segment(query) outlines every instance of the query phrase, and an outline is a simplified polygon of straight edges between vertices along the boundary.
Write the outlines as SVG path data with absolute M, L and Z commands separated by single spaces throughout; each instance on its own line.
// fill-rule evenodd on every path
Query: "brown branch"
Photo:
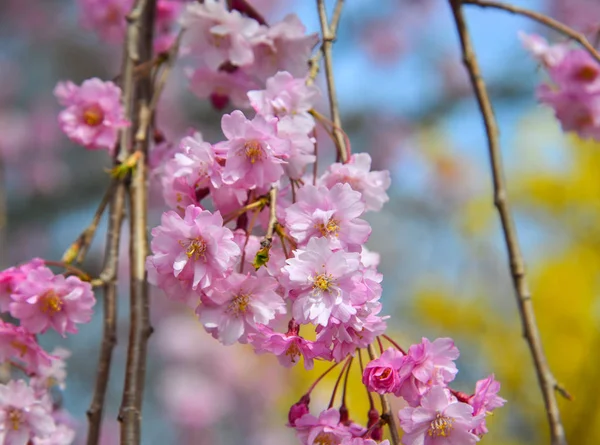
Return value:
M 600 64 L 600 54 L 586 38 L 583 34 L 550 17 L 540 13 L 526 9 L 496 1 L 480 0 L 462 0 L 463 4 L 475 5 L 481 7 L 488 7 L 503 10 L 513 14 L 523 15 L 560 33 L 572 39 L 577 42 Z
M 7 223 L 8 219 L 7 214 L 7 188 L 5 182 L 5 175 L 4 177 L 5 166 L 1 158 L 0 160 L 0 246 L 2 246 L 0 250 L 0 270 L 4 269 L 8 262 L 7 247 L 7 239 L 6 235 L 7 231 Z
M 346 145 L 343 134 L 341 130 L 341 119 L 338 105 L 333 71 L 332 56 L 332 45 L 336 36 L 327 22 L 327 17 L 324 0 L 317 0 L 317 4 L 322 34 L 323 35 L 322 50 L 325 67 L 325 72 L 328 90 L 331 118 L 334 124 L 333 131 L 334 139 L 341 162 L 346 163 L 348 159 L 348 154 Z M 337 15 L 341 15 L 342 1 L 338 0 L 336 7 Z M 339 18 L 333 18 L 332 23 L 337 25 Z
M 277 224 L 276 207 L 278 189 L 275 187 L 271 187 L 269 194 L 269 218 L 266 235 L 265 234 L 265 239 L 268 243 L 269 247 L 271 245 L 275 228 Z
M 491 103 L 484 83 L 472 45 L 461 7 L 461 0 L 449 0 L 460 39 L 463 57 L 463 62 L 468 72 L 470 79 L 483 119 L 488 142 L 488 148 L 491 166 L 494 192 L 494 203 L 499 213 L 503 231 L 505 243 L 508 251 L 511 275 L 516 294 L 520 314 L 523 324 L 524 336 L 528 344 L 534 363 L 539 383 L 543 396 L 550 428 L 552 445 L 566 445 L 565 433 L 561 420 L 555 393 L 557 383 L 547 363 L 535 317 L 531 296 L 527 283 L 524 260 L 521 252 L 516 229 L 511 215 L 504 176 L 500 149 L 498 139 L 498 129 Z
M 152 331 L 149 318 L 149 309 L 148 286 L 145 267 L 145 262 L 148 252 L 147 225 L 147 210 L 148 146 L 152 115 L 150 107 L 153 96 L 152 80 L 150 76 L 145 76 L 134 83 L 134 100 L 132 110 L 133 130 L 135 134 L 135 154 L 138 155 L 137 164 L 133 171 L 129 188 L 129 195 L 131 216 L 130 222 L 130 330 L 123 396 L 119 416 L 121 424 L 121 445 L 139 445 L 141 441 L 141 413 L 145 382 L 147 347 L 147 343 Z M 156 12 L 156 0 L 138 0 L 134 8 L 128 17 L 128 56 L 136 66 L 152 60 L 153 31 Z
M 386 394 L 380 394 L 380 399 L 382 407 L 382 411 L 381 418 L 386 422 L 388 426 L 390 431 L 391 441 L 392 445 L 398 445 L 402 442 L 400 440 L 398 427 L 394 413 L 392 411 L 391 406 Z M 368 353 L 371 361 L 377 358 L 375 350 L 371 343 L 367 348 Z
M 313 55 L 309 61 L 309 65 L 310 69 L 309 74 L 307 81 L 309 85 L 313 83 L 317 76 L 319 71 L 319 63 L 323 55 L 323 42 L 320 46 L 318 51 Z M 337 35 L 338 27 L 344 2 L 344 0 L 337 0 L 332 18 L 330 22 L 329 28 L 335 39 Z

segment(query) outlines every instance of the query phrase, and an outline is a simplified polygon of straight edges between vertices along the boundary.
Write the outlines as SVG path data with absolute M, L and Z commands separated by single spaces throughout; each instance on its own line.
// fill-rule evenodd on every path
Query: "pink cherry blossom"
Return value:
M 336 184 L 330 189 L 323 186 L 317 187 L 307 183 L 297 191 L 297 202 L 286 209 L 286 223 L 290 233 L 298 242 L 301 246 L 314 237 L 323 237 L 328 238 L 331 248 L 345 248 L 353 250 L 359 250 L 361 245 L 366 242 L 371 232 L 371 228 L 367 222 L 359 218 L 364 212 L 365 206 L 361 199 L 361 194 L 355 191 L 347 184 Z
M 396 394 L 401 396 L 414 407 L 420 402 L 420 397 L 428 391 L 432 386 L 445 384 L 453 380 L 458 371 L 454 362 L 459 357 L 459 351 L 454 344 L 453 340 L 449 338 L 439 338 L 431 342 L 426 338 L 422 338 L 422 342 L 411 346 L 403 360 L 399 372 L 402 382 Z
M 551 67 L 559 64 L 570 49 L 568 45 L 563 44 L 551 45 L 541 36 L 534 34 L 527 34 L 523 32 L 519 32 L 519 37 L 524 47 L 531 53 L 534 58 L 547 67 Z
M 283 270 L 288 276 L 290 288 L 296 295 L 292 309 L 294 318 L 300 323 L 308 323 L 312 322 L 326 326 L 331 315 L 342 321 L 348 321 L 356 311 L 352 304 L 358 295 L 354 294 L 355 288 L 353 276 L 357 274 L 360 266 L 359 255 L 341 250 L 333 251 L 326 238 L 313 238 L 308 243 L 305 249 L 294 250 L 294 258 L 288 259 Z
M 126 16 L 133 6 L 133 0 L 78 0 L 80 12 L 80 19 L 83 27 L 87 29 L 92 30 L 99 34 L 102 39 L 111 43 L 121 43 L 126 33 Z
M 223 220 L 219 212 L 213 213 L 191 205 L 186 208 L 184 217 L 173 211 L 164 212 L 161 219 L 161 225 L 153 229 L 151 246 L 153 253 L 147 260 L 147 268 L 156 270 L 151 273 L 156 280 L 151 283 L 163 288 L 163 283 L 162 277 L 174 276 L 181 281 L 191 283 L 192 288 L 207 288 L 217 279 L 223 278 L 237 260 L 240 250 L 233 240 L 233 234 L 230 229 L 223 227 Z
M 227 184 L 234 184 L 238 187 L 245 187 L 250 189 L 267 186 L 279 180 L 283 173 L 282 165 L 284 158 L 288 157 L 291 149 L 290 142 L 277 136 L 277 118 L 265 118 L 258 115 L 251 121 L 246 118 L 241 111 L 237 110 L 229 115 L 224 115 L 222 119 L 222 129 L 228 141 L 222 142 L 216 145 L 217 151 L 221 150 L 227 153 L 226 164 L 222 174 L 223 181 Z
M 39 391 L 48 391 L 51 387 L 56 386 L 62 390 L 66 389 L 66 379 L 67 375 L 66 366 L 66 361 L 71 355 L 70 351 L 61 347 L 56 347 L 52 352 L 52 361 L 41 363 L 36 372 L 35 378 L 30 381 L 31 385 Z
M 23 364 L 28 373 L 39 373 L 42 368 L 46 366 L 50 366 L 51 362 L 54 358 L 41 348 L 34 335 L 22 327 L 18 327 L 12 324 L 0 320 L 0 362 L 4 362 L 10 360 Z
M 248 333 L 255 331 L 259 325 L 265 325 L 275 318 L 276 314 L 285 314 L 285 305 L 282 297 L 275 292 L 278 285 L 277 281 L 269 277 L 259 277 L 234 273 L 225 279 L 217 282 L 197 309 L 200 320 L 207 330 L 211 331 L 224 345 L 231 345 L 237 341 L 245 342 Z
M 395 392 L 401 383 L 398 371 L 402 363 L 403 354 L 395 348 L 389 348 L 378 358 L 368 363 L 364 370 L 362 380 L 364 385 L 371 391 L 381 394 L 391 393 Z
M 296 78 L 303 78 L 308 72 L 308 66 L 307 62 L 310 58 L 312 50 L 319 40 L 317 34 L 306 35 L 306 29 L 298 17 L 294 14 L 289 14 L 282 21 L 276 23 L 269 27 L 261 27 L 259 31 L 259 37 L 255 40 L 253 49 L 255 62 L 248 70 L 264 81 L 279 71 L 286 71 Z
M 88 323 L 91 319 L 93 313 L 92 309 L 96 302 L 90 283 L 86 282 L 75 276 L 54 275 L 51 270 L 45 267 L 29 271 L 26 279 L 18 284 L 12 297 L 14 301 L 10 305 L 10 312 L 12 316 L 19 319 L 23 327 L 33 333 L 44 333 L 47 329 L 52 328 L 65 337 L 67 333 L 78 333 L 77 324 Z
M 3 313 L 9 310 L 9 306 L 12 301 L 10 296 L 18 284 L 26 278 L 28 272 L 30 271 L 44 266 L 44 261 L 39 258 L 35 258 L 30 261 L 17 267 L 12 267 L 0 272 L 0 309 Z
M 340 445 L 390 445 L 389 441 L 387 439 L 380 442 L 378 442 L 372 439 L 368 438 L 356 437 L 352 437 L 354 438 L 347 438 L 342 441 Z
M 288 72 L 284 71 L 280 71 L 266 81 L 266 90 L 261 90 L 249 91 L 248 95 L 250 103 L 257 113 L 267 116 L 273 116 L 281 118 L 285 116 L 289 116 L 295 125 L 307 124 L 310 131 L 314 126 L 314 119 L 308 112 L 314 107 L 319 96 L 319 90 L 315 85 L 306 85 L 306 79 L 302 78 L 295 78 Z
M 32 389 L 22 380 L 11 380 L 5 385 L 0 385 L 0 434 L 3 438 L 3 443 L 13 445 L 26 445 L 32 438 L 44 438 L 53 433 L 56 427 L 54 420 L 51 415 L 51 404 L 47 396 L 43 398 L 38 398 Z
M 330 355 L 329 347 L 318 341 L 309 341 L 300 336 L 293 333 L 287 333 L 285 334 L 273 331 L 268 328 L 261 328 L 258 333 L 251 336 L 250 340 L 258 354 L 267 352 L 275 355 L 282 366 L 291 367 L 297 364 L 302 356 L 305 369 L 310 370 L 314 368 L 314 358 L 320 358 L 329 359 Z
M 379 211 L 389 199 L 386 191 L 391 184 L 389 171 L 371 171 L 371 158 L 369 154 L 365 153 L 352 154 L 352 156 L 347 164 L 336 163 L 332 164 L 319 182 L 331 189 L 337 183 L 346 183 L 350 185 L 352 189 L 361 193 L 367 210 L 374 211 Z
M 494 375 L 493 374 L 485 379 L 479 380 L 476 384 L 475 394 L 474 394 L 469 398 L 468 402 L 473 408 L 474 415 L 486 415 L 495 409 L 503 406 L 507 401 L 497 395 L 500 389 L 500 383 L 494 379 Z M 486 425 L 485 418 L 474 431 L 474 434 L 481 435 L 486 434 L 488 431 Z
M 285 116 L 277 121 L 277 132 L 279 137 L 290 141 L 291 145 L 291 149 L 287 160 L 287 164 L 284 164 L 284 172 L 292 179 L 300 179 L 303 175 L 307 166 L 316 161 L 315 150 L 316 139 L 308 134 L 312 129 L 311 123 L 307 121 L 298 123 L 290 116 Z
M 352 437 L 351 433 L 344 425 L 340 424 L 340 413 L 336 408 L 331 408 L 320 413 L 318 418 L 310 414 L 306 414 L 300 418 L 296 420 L 295 425 L 297 435 L 303 445 L 317 445 L 326 443 L 337 444 L 343 440 Z
M 254 54 L 251 46 L 258 36 L 258 32 L 261 27 L 257 21 L 243 16 L 236 10 L 228 11 L 225 1 L 217 0 L 206 0 L 202 3 L 195 2 L 188 4 L 182 20 L 186 31 L 184 43 L 189 49 L 192 55 L 196 54 L 201 55 L 202 59 L 210 69 L 215 70 L 224 62 L 229 62 L 235 66 L 241 67 L 254 63 Z
M 471 432 L 482 420 L 482 416 L 473 416 L 473 408 L 469 405 L 458 401 L 450 395 L 446 389 L 440 386 L 434 386 L 421 400 L 421 405 L 415 408 L 407 407 L 399 411 L 400 425 L 405 433 L 401 442 L 406 445 L 472 445 L 479 441 L 479 437 Z
M 288 426 L 295 427 L 296 421 L 305 415 L 309 413 L 309 408 L 310 398 L 309 394 L 304 394 L 298 402 L 291 406 L 288 415 Z
M 176 38 L 175 25 L 184 7 L 184 3 L 179 0 L 158 0 L 156 7 L 154 49 L 155 53 L 167 52 L 174 42 Z
M 49 436 L 42 438 L 37 437 L 33 438 L 33 445 L 69 445 L 73 444 L 75 440 L 76 434 L 75 430 L 69 426 L 64 424 L 57 424 L 55 429 Z
M 258 87 L 256 82 L 242 70 L 239 69 L 232 72 L 222 71 L 215 71 L 205 67 L 201 67 L 194 70 L 190 73 L 190 88 L 193 93 L 201 99 L 206 99 L 210 98 L 213 105 L 216 109 L 221 110 L 225 108 L 229 103 L 238 108 L 246 108 L 250 105 L 247 92 Z
M 77 86 L 71 82 L 62 82 L 57 85 L 54 92 L 60 103 L 68 108 L 59 113 L 59 121 L 61 128 L 66 135 L 75 142 L 89 149 L 105 149 L 112 150 L 116 144 L 119 129 L 130 125 L 124 117 L 124 111 L 121 102 L 121 89 L 111 81 L 105 82 L 97 78 L 92 78 L 84 81 L 81 86 Z

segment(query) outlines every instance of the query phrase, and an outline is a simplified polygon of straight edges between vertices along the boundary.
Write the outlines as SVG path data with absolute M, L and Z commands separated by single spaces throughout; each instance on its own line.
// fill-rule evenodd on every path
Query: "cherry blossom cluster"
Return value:
M 53 394 L 53 387 L 64 391 L 66 375 L 66 360 L 71 354 L 63 348 L 57 348 L 51 353 L 46 352 L 38 343 L 37 335 L 52 329 L 64 337 L 69 333 L 77 333 L 77 325 L 90 321 L 95 300 L 90 284 L 73 275 L 54 274 L 41 259 L 35 258 L 29 262 L 0 272 L 0 311 L 19 321 L 19 326 L 0 320 L 0 362 L 10 365 L 11 379 L 0 387 L 0 442 L 13 445 L 68 445 L 73 442 L 75 435 L 72 421 Z
M 543 103 L 553 108 L 556 116 L 560 122 L 564 131 L 577 133 L 582 138 L 600 139 L 600 65 L 587 51 L 564 44 L 551 45 L 543 38 L 537 35 L 527 35 L 523 33 L 520 36 L 524 45 L 547 72 L 551 83 L 539 85 L 537 92 L 538 99 Z

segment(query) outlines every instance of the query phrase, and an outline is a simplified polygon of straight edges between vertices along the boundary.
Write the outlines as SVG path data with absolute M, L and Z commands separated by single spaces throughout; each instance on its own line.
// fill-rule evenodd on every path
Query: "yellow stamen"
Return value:
M 40 304 L 42 312 L 52 314 L 61 311 L 64 303 L 61 297 L 58 293 L 53 290 L 49 290 L 40 296 Z
M 238 294 L 234 298 L 228 306 L 228 312 L 232 313 L 236 316 L 246 312 L 248 308 L 250 300 L 251 295 L 247 294 Z
M 331 433 L 321 432 L 315 438 L 313 442 L 313 444 L 318 445 L 333 445 L 340 442 L 338 442 L 334 437 L 333 438 Z
M 264 154 L 262 147 L 259 141 L 255 140 L 249 140 L 244 145 L 244 152 L 247 158 L 250 160 L 251 164 L 253 164 L 257 161 L 259 161 L 263 158 Z
M 315 226 L 324 237 L 331 235 L 339 237 L 339 233 L 340 227 L 338 221 L 332 218 L 326 224 L 320 223 Z
M 14 408 L 10 408 L 8 412 L 8 419 L 10 423 L 12 428 L 14 431 L 18 431 L 20 426 L 22 422 L 22 411 L 18 409 Z
M 328 291 L 333 283 L 333 279 L 332 275 L 328 274 L 321 274 L 316 277 L 314 281 L 313 288 L 317 288 L 323 291 Z
M 290 357 L 292 363 L 296 363 L 296 362 L 298 358 L 301 354 L 300 350 L 296 343 L 291 343 L 287 350 L 286 349 L 285 355 Z
M 186 254 L 189 259 L 199 260 L 200 259 L 206 260 L 206 256 L 207 246 L 205 241 L 201 238 L 198 238 L 185 241 L 179 241 L 179 243 L 182 247 L 186 248 Z
M 104 120 L 104 111 L 98 105 L 94 104 L 86 108 L 83 113 L 83 120 L 87 125 L 92 126 L 97 126 L 101 124 Z
M 431 437 L 437 438 L 438 437 L 448 437 L 453 428 L 454 419 L 447 417 L 442 416 L 439 412 L 436 417 L 430 424 L 427 434 Z
M 24 344 L 15 340 L 14 340 L 10 342 L 11 347 L 12 346 L 19 351 L 19 356 L 22 357 L 27 353 L 28 349 L 28 347 Z

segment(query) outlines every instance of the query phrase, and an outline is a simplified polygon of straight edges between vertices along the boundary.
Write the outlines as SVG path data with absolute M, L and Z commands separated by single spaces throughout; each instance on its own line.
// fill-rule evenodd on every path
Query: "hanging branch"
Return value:
M 135 135 L 134 141 L 126 147 L 131 147 L 127 155 L 135 157 L 136 163 L 132 173 L 130 185 L 128 189 L 131 215 L 130 222 L 130 329 L 123 397 L 119 414 L 121 425 L 121 444 L 130 445 L 137 445 L 141 443 L 141 414 L 146 368 L 147 342 L 151 332 L 149 317 L 148 284 L 146 279 L 145 262 L 148 251 L 147 230 L 147 153 L 152 114 L 149 107 L 152 99 L 152 81 L 149 75 L 134 80 L 132 73 L 136 67 L 152 60 L 153 31 L 156 11 L 156 0 L 137 0 L 135 7 L 127 17 L 128 22 L 126 55 L 128 59 L 125 82 L 130 84 L 134 92 L 134 99 L 128 116 L 132 122 L 132 130 Z
M 392 411 L 387 395 L 383 394 L 380 394 L 380 399 L 382 407 L 382 411 L 381 418 L 385 421 L 389 428 L 391 437 L 391 441 L 392 445 L 400 445 L 401 441 L 400 440 L 398 427 L 395 415 Z M 369 356 L 371 361 L 376 359 L 377 357 L 375 350 L 372 344 L 370 344 L 367 349 Z
M 487 136 L 494 191 L 494 203 L 499 213 L 506 246 L 508 251 L 511 274 L 523 327 L 524 336 L 530 349 L 542 394 L 550 427 L 552 445 L 563 445 L 567 444 L 558 406 L 555 391 L 559 387 L 547 363 L 535 317 L 531 296 L 527 283 L 524 260 L 520 248 L 516 230 L 510 211 L 498 139 L 498 129 L 490 100 L 484 83 L 481 76 L 461 7 L 461 0 L 449 0 L 460 39 L 463 57 L 463 62 L 468 72 L 484 123 Z
M 5 180 L 5 165 L 0 157 L 0 246 L 2 246 L 2 250 L 0 250 L 0 270 L 4 269 L 5 264 L 8 260 L 7 256 L 4 249 L 7 247 L 6 238 L 7 228 L 6 228 L 8 219 L 7 214 L 7 194 Z
M 334 26 L 330 27 L 327 21 L 327 17 L 324 0 L 317 0 L 317 4 L 323 40 L 322 45 L 322 50 L 325 68 L 325 72 L 328 90 L 331 118 L 334 124 L 333 129 L 334 140 L 338 151 L 339 160 L 343 163 L 346 163 L 348 159 L 348 153 L 342 130 L 341 121 L 336 92 L 333 72 L 332 55 L 332 45 L 336 36 L 331 29 L 336 29 L 338 24 L 343 2 L 339 0 L 336 6 L 336 13 L 332 22 Z
M 488 7 L 503 10 L 513 14 L 522 15 L 540 23 L 577 42 L 600 64 L 600 54 L 586 38 L 583 34 L 550 17 L 540 13 L 523 8 L 495 1 L 479 0 L 463 0 L 462 3 L 465 4 L 475 5 L 481 7 Z

